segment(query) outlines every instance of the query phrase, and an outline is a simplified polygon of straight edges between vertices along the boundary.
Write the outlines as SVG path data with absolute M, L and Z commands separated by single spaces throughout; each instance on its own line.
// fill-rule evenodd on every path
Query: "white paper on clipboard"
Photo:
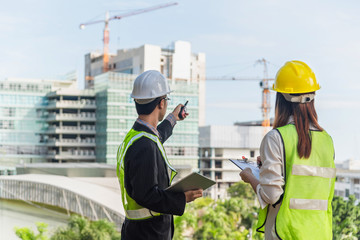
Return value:
M 248 162 L 242 161 L 244 160 L 232 159 L 228 159 L 232 162 L 238 167 L 242 170 L 246 169 L 244 168 L 249 168 L 251 169 L 254 176 L 259 180 L 259 171 L 260 169 L 254 164 Z

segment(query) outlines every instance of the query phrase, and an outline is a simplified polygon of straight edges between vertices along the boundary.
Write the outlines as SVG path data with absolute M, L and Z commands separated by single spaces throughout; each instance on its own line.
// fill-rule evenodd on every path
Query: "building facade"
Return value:
M 67 87 L 77 81 L 70 76 L 69 80 L 23 79 L 19 79 L 11 78 L 0 81 L 0 152 L 1 156 L 0 161 L 0 166 L 3 166 L 1 173 L 6 174 L 5 165 L 9 169 L 19 163 L 28 163 L 43 162 L 47 153 L 47 148 L 45 140 L 43 136 L 47 129 L 46 114 L 47 99 L 46 94 L 57 89 Z
M 0 175 L 11 175 L 16 173 L 15 165 L 22 164 L 45 162 L 95 162 L 95 94 L 93 90 L 78 90 L 77 83 L 76 73 L 73 72 L 58 80 L 48 79 L 19 79 L 11 78 L 0 81 L 0 152 L 1 156 L 0 161 Z
M 337 171 L 336 176 L 335 191 L 335 195 L 343 197 L 346 199 L 351 195 L 354 195 L 358 202 L 360 201 L 360 160 L 357 160 L 349 159 L 340 164 L 336 164 Z
M 96 110 L 95 95 L 94 91 L 89 89 L 85 90 L 79 90 L 75 88 L 65 88 L 47 94 L 46 116 L 47 128 L 44 137 L 47 148 L 47 153 L 46 157 L 48 162 L 95 162 L 95 121 L 96 123 L 95 114 Z
M 164 49 L 159 46 L 146 44 L 137 48 L 118 50 L 116 54 L 111 54 L 109 57 L 109 71 L 128 74 L 138 75 L 147 70 L 158 70 L 171 81 L 197 82 L 198 87 L 198 95 L 197 104 L 199 107 L 199 126 L 205 125 L 205 73 L 206 61 L 204 53 L 192 53 L 190 43 L 183 41 L 176 41 Z M 103 73 L 103 55 L 97 52 L 93 52 L 85 55 L 85 88 L 92 88 L 94 85 L 95 77 Z
M 112 164 L 116 164 L 116 156 L 118 148 L 127 133 L 132 127 L 137 117 L 134 100 L 130 97 L 133 85 L 133 82 L 137 75 L 118 73 L 112 72 L 108 72 L 95 77 L 95 86 L 97 110 L 96 115 L 96 155 L 97 161 Z M 188 108 L 189 117 L 185 120 L 177 123 L 174 129 L 172 137 L 168 139 L 164 145 L 170 162 L 178 169 L 196 169 L 198 166 L 198 139 L 199 135 L 198 128 L 198 84 L 189 80 L 185 81 L 169 80 L 170 88 L 175 91 L 170 94 L 170 100 L 168 106 L 168 114 L 180 103 L 183 103 L 189 99 Z
M 217 126 L 213 125 L 200 127 L 199 130 L 200 134 L 199 163 L 200 173 L 216 181 L 217 184 L 206 192 L 206 194 L 215 199 L 220 198 L 227 198 L 227 188 L 233 184 L 241 180 L 239 174 L 241 170 L 228 159 L 242 159 L 243 156 L 250 161 L 256 161 L 256 157 L 260 155 L 259 150 L 262 139 L 265 133 L 266 133 L 271 129 L 265 127 L 253 125 L 249 124 L 249 125 L 237 123 L 239 125 L 225 126 Z

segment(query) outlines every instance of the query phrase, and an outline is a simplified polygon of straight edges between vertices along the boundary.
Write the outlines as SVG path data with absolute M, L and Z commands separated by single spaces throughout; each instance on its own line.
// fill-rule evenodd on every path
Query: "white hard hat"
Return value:
M 135 99 L 155 99 L 155 98 L 169 94 L 171 91 L 166 78 L 158 71 L 154 70 L 150 70 L 141 74 L 135 79 L 132 92 L 130 96 Z

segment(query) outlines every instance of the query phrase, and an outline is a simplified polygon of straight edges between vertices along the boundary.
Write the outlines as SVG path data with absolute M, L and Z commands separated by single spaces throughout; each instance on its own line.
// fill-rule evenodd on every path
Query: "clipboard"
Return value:
M 216 183 L 216 182 L 202 175 L 195 172 L 193 172 L 167 188 L 165 190 L 173 192 L 184 192 L 186 191 L 200 189 L 200 188 L 204 190 L 210 187 Z
M 249 168 L 251 169 L 254 176 L 259 180 L 259 175 L 260 175 L 259 171 L 260 169 L 255 165 L 245 161 L 237 159 L 228 159 L 233 163 L 239 168 L 242 170 L 246 169 L 244 168 Z

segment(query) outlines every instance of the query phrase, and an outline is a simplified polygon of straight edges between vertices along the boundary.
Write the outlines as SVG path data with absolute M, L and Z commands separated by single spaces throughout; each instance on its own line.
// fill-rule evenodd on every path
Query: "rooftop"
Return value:
M 47 185 L 51 185 L 59 188 L 68 190 L 100 204 L 121 214 L 125 216 L 124 210 L 121 201 L 121 197 L 119 184 L 117 178 L 71 178 L 63 176 L 52 175 L 38 174 L 27 174 L 23 175 L 0 176 L 0 180 L 11 180 L 31 182 L 39 183 Z

